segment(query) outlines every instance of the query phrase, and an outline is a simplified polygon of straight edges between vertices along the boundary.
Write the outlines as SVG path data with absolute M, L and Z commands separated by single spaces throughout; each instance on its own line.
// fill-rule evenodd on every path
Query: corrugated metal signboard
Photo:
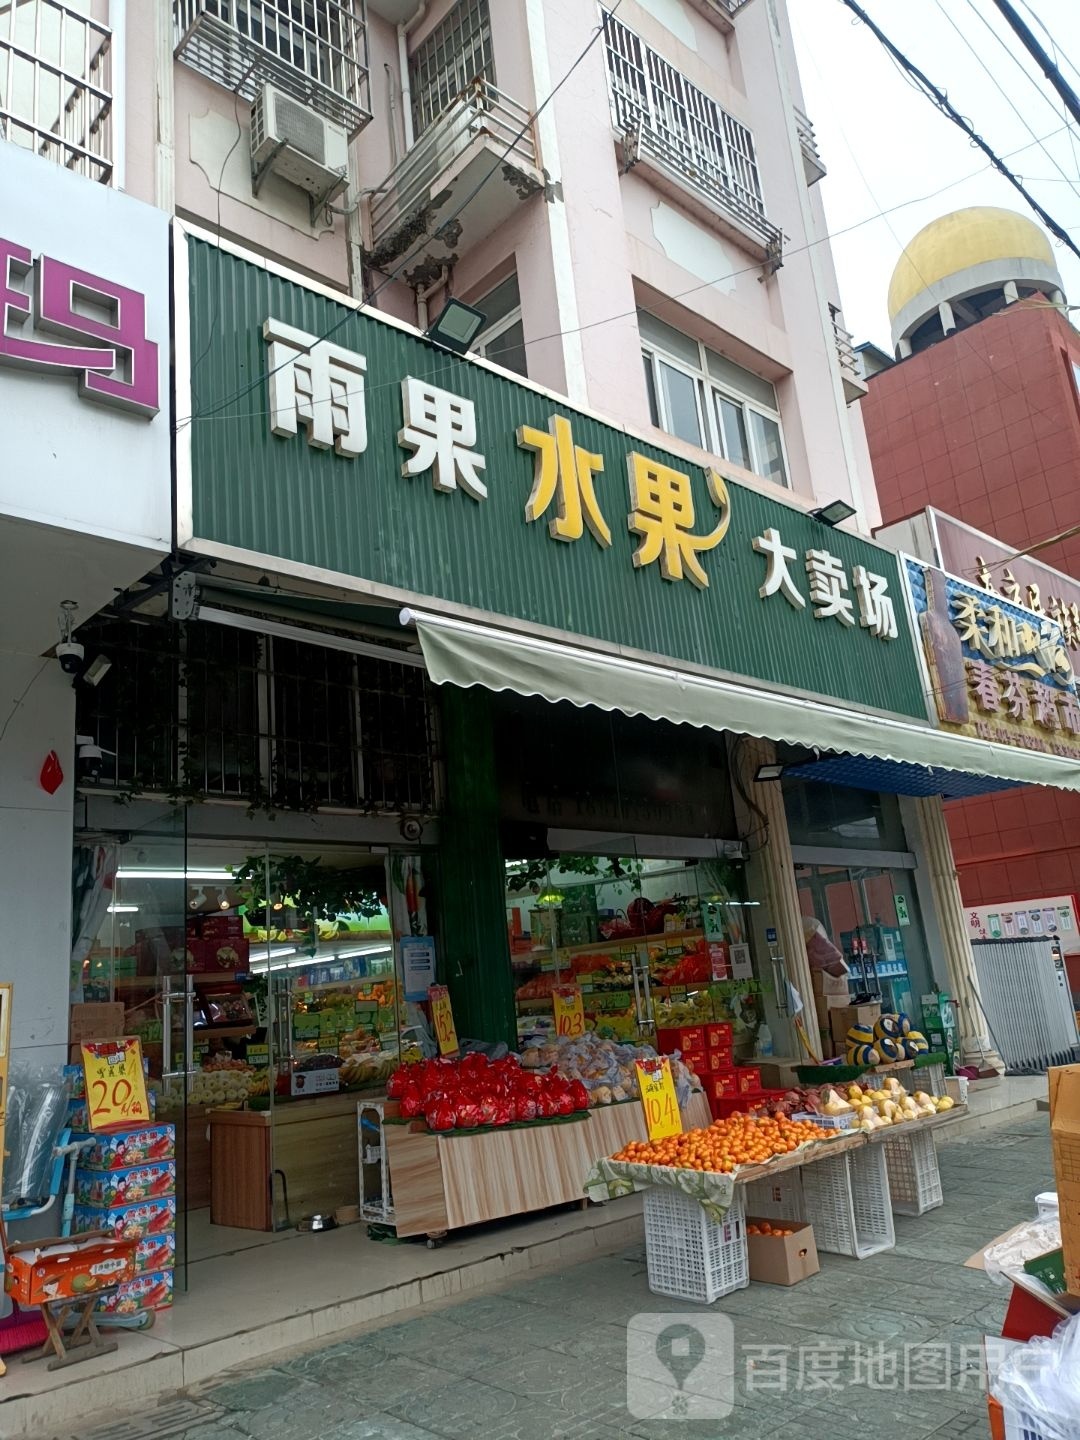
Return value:
M 343 585 L 362 582 L 384 595 L 505 617 L 919 719 L 927 715 L 898 562 L 891 553 L 709 472 L 483 365 L 449 355 L 411 333 L 205 240 L 178 230 L 177 247 L 186 245 L 191 326 L 177 403 L 179 452 L 178 525 L 180 543 L 195 551 L 281 561 L 291 573 L 318 575 Z

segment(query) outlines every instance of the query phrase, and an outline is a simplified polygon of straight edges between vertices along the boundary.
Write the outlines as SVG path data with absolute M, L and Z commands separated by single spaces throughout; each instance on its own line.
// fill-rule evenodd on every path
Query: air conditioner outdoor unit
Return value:
M 305 191 L 315 200 L 324 204 L 348 186 L 348 137 L 344 128 L 333 123 L 274 86 L 263 85 L 252 108 L 251 149 L 253 184 L 256 191 L 268 170 Z

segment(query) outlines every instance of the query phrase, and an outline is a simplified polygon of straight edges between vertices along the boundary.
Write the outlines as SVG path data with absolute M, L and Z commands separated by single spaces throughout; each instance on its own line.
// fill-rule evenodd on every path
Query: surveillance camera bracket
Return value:
M 170 613 L 173 620 L 182 621 L 198 618 L 200 597 L 197 576 L 191 572 L 183 572 L 173 577 L 170 590 Z

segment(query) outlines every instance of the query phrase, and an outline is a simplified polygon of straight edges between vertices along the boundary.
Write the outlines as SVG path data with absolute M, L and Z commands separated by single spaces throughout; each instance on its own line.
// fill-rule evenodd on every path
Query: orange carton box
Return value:
M 136 1240 L 115 1240 L 102 1234 L 92 1234 L 68 1239 L 54 1238 L 25 1242 L 8 1247 L 5 1287 L 21 1305 L 36 1306 L 55 1300 L 72 1299 L 130 1281 L 135 1272 Z
M 1048 1072 L 1050 1104 L 1050 1127 L 1054 1167 L 1060 1204 L 1061 1232 L 1066 1288 L 1069 1296 L 1080 1297 L 1080 1064 L 1051 1068 Z

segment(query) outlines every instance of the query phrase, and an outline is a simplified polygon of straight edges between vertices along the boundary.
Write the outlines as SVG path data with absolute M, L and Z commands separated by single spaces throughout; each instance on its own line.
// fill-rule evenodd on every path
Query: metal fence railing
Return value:
M 373 250 L 400 228 L 416 210 L 427 207 L 433 182 L 480 136 L 487 135 L 509 163 L 515 159 L 534 167 L 538 164 L 537 143 L 528 110 L 483 78 L 472 80 L 428 127 L 370 201 Z

